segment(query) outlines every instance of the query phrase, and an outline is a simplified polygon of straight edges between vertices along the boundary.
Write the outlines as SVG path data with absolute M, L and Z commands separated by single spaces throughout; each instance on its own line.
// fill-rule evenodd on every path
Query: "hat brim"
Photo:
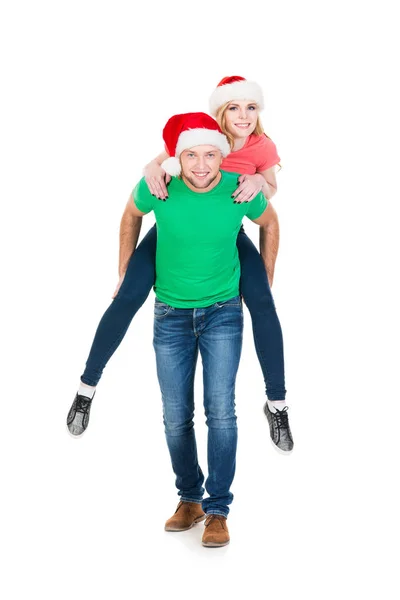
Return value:
M 214 116 L 216 115 L 220 107 L 229 102 L 236 100 L 245 100 L 254 101 L 261 111 L 264 107 L 264 101 L 261 87 L 255 82 L 245 80 L 219 86 L 218 86 L 211 95 L 209 103 L 210 107 L 210 113 Z
M 183 151 L 200 145 L 209 145 L 214 146 L 220 150 L 223 157 L 227 156 L 232 151 L 225 135 L 216 130 L 201 128 L 196 128 L 194 129 L 189 129 L 182 132 L 179 137 L 176 147 L 175 156 L 178 158 Z

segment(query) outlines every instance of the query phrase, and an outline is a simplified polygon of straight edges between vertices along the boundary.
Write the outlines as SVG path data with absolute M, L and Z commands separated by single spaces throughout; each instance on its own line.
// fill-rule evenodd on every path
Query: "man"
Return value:
M 137 185 L 125 209 L 134 218 L 139 218 L 153 210 L 157 221 L 157 242 L 154 323 L 154 346 L 156 354 L 157 372 L 162 395 L 165 432 L 180 499 L 176 512 L 165 524 L 166 531 L 184 531 L 206 517 L 203 545 L 208 547 L 225 546 L 230 540 L 226 521 L 233 496 L 230 489 L 234 477 L 237 437 L 234 391 L 242 344 L 243 315 L 239 289 L 240 268 L 236 240 L 244 214 L 267 230 L 277 221 L 275 213 L 261 192 L 248 204 L 233 204 L 231 196 L 236 187 L 237 175 L 220 171 L 221 160 L 230 150 L 226 139 L 213 119 L 201 112 L 171 117 L 164 130 L 164 140 L 172 155 L 163 166 L 171 174 L 177 175 L 182 171 L 181 178 L 173 178 L 169 186 L 168 203 L 161 202 L 151 195 L 144 180 Z M 208 433 L 208 478 L 204 484 L 209 496 L 203 500 L 203 474 L 198 463 L 193 423 L 194 407 L 194 375 L 199 350 L 203 361 L 204 403 Z M 274 247 L 274 241 L 269 234 L 266 238 Z
M 157 240 L 157 227 L 152 227 L 136 249 L 142 218 L 132 215 L 128 207 L 121 220 L 120 239 L 119 283 L 113 297 L 113 301 L 100 320 L 76 395 L 67 417 L 67 425 L 71 435 L 81 436 L 88 426 L 92 401 L 105 366 L 121 342 L 134 316 L 146 300 L 155 282 L 155 263 Z M 260 255 L 242 229 L 237 238 L 241 269 L 241 293 L 252 318 L 253 332 L 257 354 L 265 381 L 267 397 L 264 410 L 269 423 L 271 439 L 276 449 L 285 453 L 291 452 L 293 445 L 285 399 L 284 365 L 282 332 L 270 289 L 272 282 L 278 242 L 278 228 L 276 222 L 274 231 L 269 230 L 268 235 L 273 236 L 275 247 L 270 242 L 267 254 L 263 228 L 260 237 Z M 257 156 L 252 157 L 252 164 L 248 164 L 249 158 L 246 151 L 239 160 L 241 149 L 231 153 L 221 165 L 224 170 L 235 171 L 232 164 L 242 164 L 247 169 L 257 168 Z M 238 163 L 231 155 L 237 155 Z M 173 166 L 176 157 L 170 159 Z

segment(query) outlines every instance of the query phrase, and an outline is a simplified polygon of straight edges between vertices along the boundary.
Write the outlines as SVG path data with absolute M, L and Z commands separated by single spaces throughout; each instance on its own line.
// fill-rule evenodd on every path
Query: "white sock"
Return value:
M 96 388 L 96 386 L 91 386 L 87 385 L 80 381 L 80 385 L 78 391 L 78 395 L 81 395 L 87 397 L 91 399 L 93 398 Z
M 271 401 L 268 399 L 267 398 L 268 407 L 271 412 L 276 412 L 276 410 L 283 410 L 284 407 L 286 407 L 286 400 L 275 401 Z

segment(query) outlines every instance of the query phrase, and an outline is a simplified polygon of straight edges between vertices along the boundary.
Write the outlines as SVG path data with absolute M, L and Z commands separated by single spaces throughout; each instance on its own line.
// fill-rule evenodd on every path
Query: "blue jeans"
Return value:
M 204 406 L 208 431 L 208 477 L 204 485 L 209 496 L 202 502 L 203 510 L 209 514 L 228 515 L 233 496 L 230 489 L 235 473 L 237 438 L 237 428 L 235 410 L 235 383 L 242 346 L 243 317 L 241 300 L 238 296 L 227 301 L 204 308 L 188 309 L 173 308 L 156 300 L 154 311 L 154 346 L 156 355 L 157 371 L 162 396 L 165 433 L 179 495 L 183 501 L 201 502 L 204 491 L 203 485 L 204 477 L 198 462 L 193 419 L 194 413 L 194 378 L 198 354 L 200 350 L 203 367 Z
M 272 400 L 283 400 L 285 396 L 284 365 L 282 331 L 276 311 L 263 262 L 255 246 L 241 228 L 238 235 L 237 244 L 241 267 L 241 276 L 240 291 L 251 314 L 255 347 L 263 374 L 268 398 Z M 104 314 L 97 329 L 84 372 L 81 378 L 84 383 L 95 386 L 100 379 L 105 366 L 121 342 L 135 314 L 146 300 L 155 281 L 155 261 L 157 234 L 156 225 L 149 230 L 131 257 L 123 283 L 118 294 Z

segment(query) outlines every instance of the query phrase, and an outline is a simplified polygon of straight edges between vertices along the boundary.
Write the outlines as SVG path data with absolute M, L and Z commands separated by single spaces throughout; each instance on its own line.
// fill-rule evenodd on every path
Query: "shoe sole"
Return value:
M 230 542 L 230 540 L 226 541 L 228 542 L 219 543 L 211 542 L 202 542 L 202 545 L 205 547 L 212 548 L 223 547 L 229 544 Z
M 275 450 L 280 454 L 283 455 L 287 456 L 292 454 L 293 450 L 285 451 L 281 449 L 275 444 L 271 438 L 270 437 L 270 441 Z
M 164 530 L 168 532 L 179 532 L 186 531 L 190 529 L 195 525 L 205 520 L 206 516 L 206 514 L 204 514 L 204 516 L 198 518 L 188 527 L 180 529 L 172 528 L 168 527 L 164 527 Z
M 76 434 L 72 434 L 70 430 L 69 429 L 68 425 L 66 423 L 66 428 L 68 433 L 70 437 L 74 439 L 78 439 L 82 437 L 86 431 L 86 429 L 81 433 L 77 435 Z

